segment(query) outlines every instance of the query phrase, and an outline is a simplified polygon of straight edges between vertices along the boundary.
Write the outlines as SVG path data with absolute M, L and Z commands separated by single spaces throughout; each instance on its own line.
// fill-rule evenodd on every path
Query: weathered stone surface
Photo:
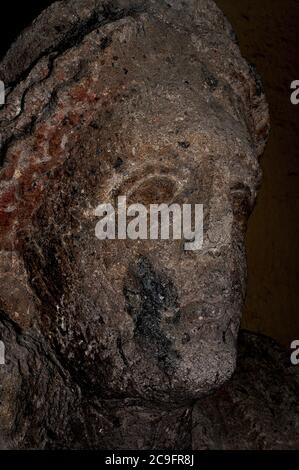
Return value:
M 148 434 L 140 438 L 139 447 L 174 447 L 190 445 L 190 403 L 222 385 L 234 372 L 236 357 L 236 341 L 245 289 L 244 235 L 260 179 L 258 159 L 264 148 L 269 127 L 267 107 L 259 80 L 241 56 L 230 26 L 212 1 L 72 1 L 55 3 L 43 13 L 12 47 L 0 67 L 0 77 L 9 87 L 7 103 L 0 112 L 3 166 L 0 185 L 1 235 L 0 273 L 1 281 L 1 333 L 7 348 L 7 363 L 0 371 L 5 396 L 1 408 L 4 447 L 106 447 L 122 445 L 116 430 L 119 413 L 128 424 L 126 447 L 136 447 L 134 431 L 146 416 Z M 205 208 L 204 247 L 200 252 L 185 252 L 180 241 L 99 241 L 95 236 L 95 209 L 100 203 L 114 202 L 118 195 L 126 195 L 130 203 L 203 203 Z M 153 435 L 159 415 L 163 416 L 159 432 Z
M 280 347 L 272 340 L 264 336 L 253 335 L 247 332 L 241 332 L 238 345 L 238 362 L 236 371 L 232 379 L 211 397 L 198 402 L 193 411 L 193 449 L 201 450 L 205 449 L 230 450 L 298 450 L 299 444 L 299 373 L 298 366 L 291 366 L 289 353 Z

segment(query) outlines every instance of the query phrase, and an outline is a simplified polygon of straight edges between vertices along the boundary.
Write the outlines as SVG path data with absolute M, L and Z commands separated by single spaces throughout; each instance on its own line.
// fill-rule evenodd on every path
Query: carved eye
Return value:
M 129 203 L 138 203 L 146 205 L 151 204 L 167 203 L 172 201 L 176 190 L 176 185 L 174 181 L 166 177 L 155 176 L 148 178 L 144 181 L 135 189 L 131 193 L 129 197 Z

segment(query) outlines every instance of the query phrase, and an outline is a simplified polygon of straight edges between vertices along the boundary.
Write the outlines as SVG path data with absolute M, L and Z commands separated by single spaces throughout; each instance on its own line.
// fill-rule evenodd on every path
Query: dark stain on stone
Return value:
M 115 168 L 113 169 L 118 169 L 122 166 L 124 162 L 123 162 L 122 158 L 118 157 L 114 163 L 113 167 Z
M 164 310 L 170 310 L 178 311 L 177 293 L 172 281 L 163 274 L 156 272 L 148 258 L 141 256 L 135 264 L 130 266 L 124 287 L 124 293 L 126 301 L 127 312 L 132 316 L 135 326 L 134 334 L 135 338 L 142 348 L 156 358 L 159 366 L 167 373 L 172 371 L 179 356 L 177 352 L 173 349 L 171 341 L 160 326 Z M 172 323 L 179 321 L 179 316 L 175 314 Z
M 190 147 L 190 143 L 186 141 L 181 141 L 179 143 L 178 141 L 178 145 L 182 148 L 185 149 L 188 149 Z
M 205 81 L 211 90 L 211 91 L 215 91 L 218 86 L 218 81 L 208 68 L 204 65 L 202 65 L 202 69 L 203 77 Z
M 191 339 L 189 334 L 188 333 L 184 333 L 182 340 L 182 344 L 188 344 L 186 343 L 190 342 Z
M 250 72 L 255 81 L 256 86 L 256 90 L 257 96 L 261 96 L 264 92 L 264 89 L 261 77 L 260 76 L 255 65 L 256 64 L 250 64 Z

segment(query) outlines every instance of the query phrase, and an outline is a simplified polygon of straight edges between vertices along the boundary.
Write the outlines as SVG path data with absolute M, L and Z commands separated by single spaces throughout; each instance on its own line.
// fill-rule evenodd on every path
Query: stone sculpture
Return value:
M 41 14 L 11 47 L 0 66 L 0 78 L 6 85 L 6 102 L 0 111 L 2 168 L 0 177 L 1 243 L 0 265 L 1 293 L 0 336 L 5 345 L 6 363 L 0 369 L 2 393 L 0 412 L 2 448 L 191 448 L 192 404 L 222 386 L 234 373 L 236 361 L 236 343 L 245 291 L 246 269 L 244 242 L 247 221 L 254 204 L 260 180 L 259 158 L 266 143 L 269 127 L 268 109 L 260 81 L 253 68 L 242 58 L 232 30 L 222 13 L 211 0 L 149 0 L 69 0 L 55 3 Z M 148 240 L 98 240 L 95 235 L 95 208 L 101 203 L 112 203 L 121 195 L 133 203 L 204 204 L 204 243 L 201 251 L 185 252 L 182 241 Z

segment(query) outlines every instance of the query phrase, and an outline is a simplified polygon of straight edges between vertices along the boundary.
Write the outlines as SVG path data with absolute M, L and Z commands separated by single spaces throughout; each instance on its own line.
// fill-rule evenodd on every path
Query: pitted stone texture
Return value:
M 291 365 L 289 352 L 279 347 L 274 341 L 267 337 L 254 335 L 247 332 L 241 332 L 239 339 L 238 358 L 237 369 L 232 379 L 217 392 L 207 399 L 198 402 L 193 411 L 193 449 L 202 450 L 298 450 L 299 444 L 299 371 L 298 367 Z
M 6 366 L 0 368 L 1 398 L 0 449 L 140 449 L 190 449 L 191 445 L 192 416 L 190 407 L 159 406 L 155 403 L 146 403 L 140 400 L 101 400 L 87 394 L 83 395 L 66 370 L 58 361 L 45 343 L 22 333 L 6 319 L 2 318 L 0 329 L 1 338 L 6 346 Z
M 260 179 L 258 159 L 264 148 L 269 128 L 267 105 L 259 81 L 240 53 L 230 26 L 212 1 L 123 1 L 76 1 L 58 2 L 45 11 L 16 41 L 0 66 L 0 75 L 10 86 L 6 104 L 0 112 L 3 169 L 0 178 L 1 245 L 0 274 L 5 289 L 1 295 L 3 318 L 21 338 L 26 337 L 25 347 L 40 345 L 41 362 L 46 365 L 49 353 L 79 393 L 90 400 L 131 399 L 182 406 L 219 387 L 234 372 L 236 357 L 236 340 L 244 297 L 246 268 L 244 246 L 246 223 L 253 206 Z M 203 203 L 205 208 L 204 245 L 200 252 L 185 252 L 181 241 L 100 241 L 95 238 L 96 208 L 100 203 L 115 203 L 118 195 L 127 197 L 129 203 Z M 31 374 L 17 378 L 30 389 Z M 48 393 L 56 393 L 53 382 Z M 168 443 L 174 442 L 169 431 Z

